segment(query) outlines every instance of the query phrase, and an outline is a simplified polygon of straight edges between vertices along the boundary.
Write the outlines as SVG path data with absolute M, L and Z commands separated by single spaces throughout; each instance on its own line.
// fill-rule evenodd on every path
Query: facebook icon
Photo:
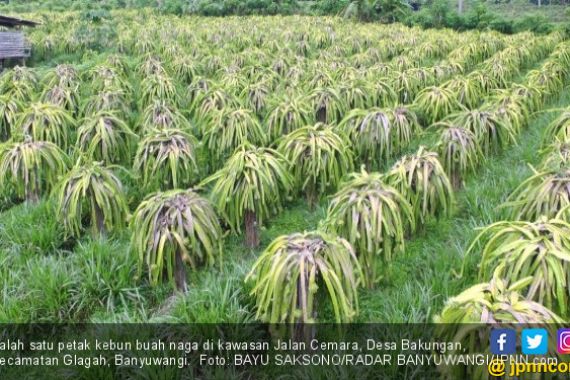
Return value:
M 511 329 L 492 329 L 490 336 L 490 345 L 491 353 L 497 355 L 507 355 L 516 353 L 516 331 Z

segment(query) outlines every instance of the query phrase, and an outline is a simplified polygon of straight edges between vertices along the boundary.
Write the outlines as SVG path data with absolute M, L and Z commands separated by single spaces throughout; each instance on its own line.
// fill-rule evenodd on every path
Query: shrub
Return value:
M 18 196 L 34 203 L 38 201 L 42 193 L 51 189 L 57 181 L 59 176 L 64 174 L 68 167 L 68 159 L 64 152 L 54 144 L 49 142 L 32 142 L 28 137 L 24 143 L 11 142 L 0 145 L 0 187 L 5 189 L 8 183 L 14 186 L 15 191 Z
M 0 141 L 6 141 L 11 137 L 13 128 L 16 123 L 18 115 L 21 112 L 22 106 L 19 102 L 8 95 L 1 95 L 0 98 L 0 117 Z
M 537 14 L 532 14 L 516 20 L 513 24 L 513 29 L 516 33 L 526 31 L 530 31 L 539 34 L 547 34 L 551 32 L 554 28 L 547 18 L 543 15 Z
M 267 134 L 251 110 L 246 109 L 220 111 L 215 113 L 204 134 L 203 139 L 205 145 L 211 153 L 211 158 L 212 166 L 218 168 L 226 157 L 230 155 L 241 145 L 245 143 L 249 143 L 262 146 L 268 142 L 268 138 Z
M 135 143 L 138 138 L 131 130 L 126 123 L 110 112 L 102 112 L 95 115 L 88 117 L 82 121 L 82 125 L 78 129 L 76 146 L 90 158 L 97 161 L 102 161 L 107 164 L 118 163 L 124 163 L 129 164 Z
M 570 205 L 570 169 L 566 168 L 554 169 L 536 172 L 517 187 L 509 197 L 505 206 L 511 208 L 511 217 L 516 220 L 537 220 L 539 217 L 544 216 L 551 218 L 556 216 L 560 211 Z
M 478 243 L 483 244 L 480 272 L 480 278 L 487 278 L 494 273 L 510 283 L 516 283 L 530 278 L 525 287 L 520 287 L 520 291 L 526 291 L 526 297 L 542 304 L 548 308 L 555 308 L 563 315 L 567 315 L 567 306 L 569 293 L 567 287 L 568 278 L 570 274 L 570 225 L 560 220 L 549 220 L 542 218 L 536 222 L 498 222 L 487 227 L 477 236 L 467 251 L 471 252 Z
M 347 136 L 349 140 L 355 142 L 354 149 L 359 158 L 365 162 L 368 167 L 378 166 L 385 162 L 408 145 L 412 137 L 417 131 L 419 127 L 415 119 L 410 120 L 404 119 L 397 109 L 395 111 L 391 110 L 375 108 L 365 110 L 354 109 L 348 113 L 342 121 L 338 124 L 338 129 Z
M 331 302 L 336 322 L 350 322 L 358 311 L 358 299 L 357 290 L 361 277 L 360 268 L 352 247 L 347 241 L 321 232 L 309 232 L 281 236 L 274 240 L 261 255 L 254 265 L 246 280 L 254 283 L 252 294 L 256 296 L 257 318 L 264 322 L 273 323 L 314 322 L 317 318 L 315 302 L 320 293 L 325 293 Z
M 437 144 L 436 149 L 447 174 L 456 189 L 461 185 L 461 180 L 466 173 L 473 172 L 484 159 L 483 153 L 474 134 L 470 131 L 466 129 L 448 124 L 443 124 Z
M 137 208 L 133 215 L 130 225 L 132 233 L 131 245 L 139 257 L 140 268 L 145 264 L 147 268 L 151 285 L 156 286 L 165 276 L 176 289 L 185 292 L 187 288 L 184 263 L 190 264 L 193 269 L 203 263 L 213 263 L 221 258 L 222 246 L 222 234 L 217 217 L 211 204 L 192 190 L 170 190 L 149 195 Z
M 360 173 L 355 173 L 351 175 L 349 180 L 343 183 L 340 189 L 334 196 L 329 206 L 324 224 L 324 230 L 335 233 L 349 241 L 354 247 L 364 272 L 367 286 L 371 288 L 376 280 L 375 259 L 378 255 L 386 262 L 391 262 L 393 254 L 404 253 L 405 237 L 406 231 L 413 230 L 415 224 L 411 206 L 401 193 L 385 183 L 382 174 L 371 174 L 364 171 Z
M 156 187 L 165 190 L 189 186 L 197 179 L 199 171 L 197 163 L 197 156 L 196 151 L 198 144 L 196 138 L 178 129 L 170 128 L 169 129 L 157 130 L 152 131 L 140 141 L 134 161 L 133 170 L 142 176 L 142 184 L 145 189 Z
M 468 347 L 471 353 L 478 352 L 489 352 L 489 330 L 497 325 L 518 325 L 522 324 L 535 325 L 546 325 L 550 324 L 551 334 L 556 334 L 556 326 L 562 323 L 562 319 L 546 307 L 539 303 L 525 298 L 519 291 L 525 288 L 533 281 L 532 277 L 527 277 L 511 284 L 500 278 L 493 278 L 490 282 L 477 284 L 467 289 L 456 296 L 448 299 L 441 313 L 433 319 L 440 324 L 435 333 L 442 341 L 456 341 L 461 342 L 462 347 Z M 483 379 L 488 377 L 488 370 L 482 366 L 473 365 L 466 368 L 453 366 L 441 366 L 447 378 L 457 378 L 463 376 L 473 379 Z
M 285 197 L 294 187 L 293 180 L 289 172 L 289 163 L 283 155 L 273 149 L 259 148 L 246 144 L 238 148 L 235 152 L 220 170 L 204 181 L 204 184 L 215 181 L 211 194 L 211 198 L 218 209 L 223 214 L 234 231 L 241 231 L 241 224 L 245 225 L 246 239 L 246 245 L 253 248 L 258 246 L 260 242 L 258 227 L 262 225 L 263 220 L 275 213 L 280 209 Z
M 291 166 L 291 171 L 297 184 L 305 194 L 310 208 L 313 209 L 318 199 L 320 194 L 325 194 L 330 190 L 336 188 L 343 176 L 353 168 L 352 155 L 348 142 L 345 137 L 334 132 L 332 128 L 319 122 L 315 126 L 309 126 L 298 129 L 283 137 L 279 144 L 278 149 L 288 160 Z
M 517 131 L 509 120 L 500 117 L 497 113 L 487 109 L 475 109 L 477 110 L 465 111 L 450 115 L 446 120 L 450 121 L 454 125 L 458 125 L 472 132 L 476 137 L 479 144 L 486 156 L 491 152 L 497 151 L 515 142 Z
M 121 182 L 110 169 L 97 162 L 82 163 L 78 161 L 74 167 L 61 180 L 53 192 L 56 202 L 56 207 L 59 219 L 62 223 L 67 236 L 79 237 L 84 223 L 90 227 L 92 234 L 97 236 L 124 226 L 128 211 L 128 207 Z
M 403 194 L 412 206 L 414 217 L 417 221 L 424 223 L 428 217 L 436 217 L 442 215 L 449 215 L 453 212 L 454 206 L 454 194 L 452 186 L 438 158 L 437 153 L 426 151 L 422 145 L 417 153 L 405 156 L 395 163 L 387 175 L 387 183 L 395 188 L 402 194 Z
M 310 108 L 304 99 L 292 98 L 275 101 L 270 107 L 265 122 L 266 123 L 272 142 L 283 136 L 295 130 L 310 124 L 314 119 Z
M 452 90 L 446 87 L 437 87 L 433 86 L 423 89 L 417 96 L 414 103 L 423 119 L 428 125 L 440 120 L 445 116 L 449 114 L 453 111 L 459 109 L 460 105 L 455 95 Z
M 66 148 L 69 142 L 70 131 L 74 128 L 75 122 L 71 115 L 62 108 L 44 103 L 33 103 L 27 108 L 23 110 L 17 125 L 20 132 L 26 135 L 31 136 L 34 141 L 43 141 L 52 142 L 63 149 Z

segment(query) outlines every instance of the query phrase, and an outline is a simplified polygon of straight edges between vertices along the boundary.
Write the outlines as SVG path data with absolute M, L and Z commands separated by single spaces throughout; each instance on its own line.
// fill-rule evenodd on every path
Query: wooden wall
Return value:
M 13 58 L 22 58 L 30 56 L 30 49 L 25 40 L 23 32 L 0 32 L 0 59 Z

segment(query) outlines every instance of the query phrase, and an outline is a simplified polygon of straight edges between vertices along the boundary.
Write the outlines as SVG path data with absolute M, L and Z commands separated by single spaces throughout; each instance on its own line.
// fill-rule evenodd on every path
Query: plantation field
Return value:
M 559 322 L 568 318 L 570 242 L 570 174 L 569 170 L 570 116 L 570 44 L 559 32 L 544 36 L 412 29 L 400 25 L 358 24 L 335 18 L 291 17 L 208 18 L 163 16 L 147 11 L 113 11 L 111 19 L 84 23 L 76 12 L 19 16 L 45 20 L 43 25 L 27 33 L 35 48 L 29 66 L 7 69 L 0 77 L 0 322 L 283 322 L 298 321 L 349 322 Z

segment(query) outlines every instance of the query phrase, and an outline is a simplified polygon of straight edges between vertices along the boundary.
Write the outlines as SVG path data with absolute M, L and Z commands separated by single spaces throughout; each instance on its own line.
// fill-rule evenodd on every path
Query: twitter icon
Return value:
M 533 329 L 523 329 L 522 332 L 521 342 L 522 346 L 522 353 L 532 355 L 543 355 L 547 354 L 548 350 L 548 333 L 545 329 L 539 328 L 535 328 Z

